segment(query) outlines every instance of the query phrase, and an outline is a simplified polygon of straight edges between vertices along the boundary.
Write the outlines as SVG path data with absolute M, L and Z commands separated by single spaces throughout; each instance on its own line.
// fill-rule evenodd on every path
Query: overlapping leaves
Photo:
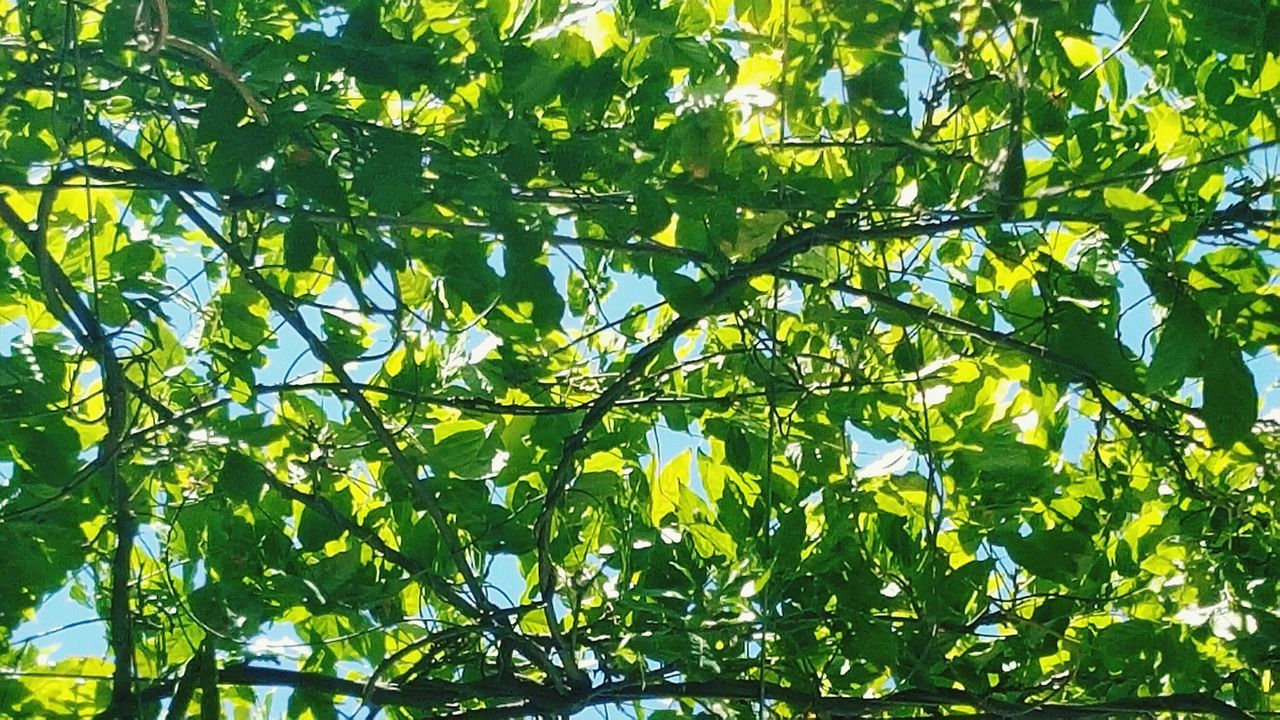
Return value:
M 339 695 L 401 717 L 484 709 L 496 716 L 550 715 L 618 705 L 664 714 L 780 714 L 1239 712 L 1275 711 L 1277 447 L 1271 417 L 1277 338 L 1275 167 L 1278 10 L 1254 0 L 976 3 L 612 2 L 143 2 L 165 16 L 159 53 L 142 51 L 132 3 L 37 3 L 0 0 L 5 46 L 0 117 L 0 334 L 12 348 L 0 358 L 0 534 L 12 549 L 0 600 L 5 664 L 0 707 L 18 717 L 104 711 L 115 716 L 266 706 L 269 686 L 292 687 L 287 716 L 333 717 Z M 78 601 L 113 628 L 105 664 L 91 644 L 102 623 L 80 626 L 51 671 L 21 622 Z M 996 197 L 1018 120 L 1027 177 L 1020 197 Z M 118 438 L 110 422 L 123 396 L 127 428 Z M 132 655 L 134 683 L 111 675 Z

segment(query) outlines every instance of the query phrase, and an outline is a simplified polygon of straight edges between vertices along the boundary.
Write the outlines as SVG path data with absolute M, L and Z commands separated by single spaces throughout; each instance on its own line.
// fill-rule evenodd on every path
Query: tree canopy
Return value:
M 1280 413 L 1275 412 L 1280 313 L 1277 207 L 1280 6 L 1267 0 L 0 0 L 0 689 L 0 714 L 10 717 L 604 717 L 1256 717 L 1280 712 Z

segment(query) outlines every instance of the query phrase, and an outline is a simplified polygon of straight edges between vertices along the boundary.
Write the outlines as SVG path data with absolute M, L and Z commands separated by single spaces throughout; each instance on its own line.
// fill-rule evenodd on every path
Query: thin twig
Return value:
M 1117 44 L 1077 78 L 1077 81 L 1082 81 L 1090 76 L 1097 70 L 1118 53 L 1130 40 L 1146 19 L 1151 7 L 1150 3 L 1144 5 L 1138 18 L 1128 31 L 1122 35 Z

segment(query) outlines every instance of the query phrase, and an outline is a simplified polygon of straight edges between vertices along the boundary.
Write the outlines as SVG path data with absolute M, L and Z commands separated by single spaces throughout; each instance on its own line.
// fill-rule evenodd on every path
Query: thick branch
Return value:
M 670 343 L 708 317 L 728 310 L 721 306 L 754 277 L 769 274 L 779 274 L 779 269 L 792 258 L 815 247 L 854 238 L 861 240 L 934 234 L 966 227 L 975 221 L 969 217 L 907 226 L 855 226 L 852 218 L 837 218 L 826 224 L 803 229 L 778 239 L 755 260 L 734 266 L 699 303 L 700 312 L 679 316 L 656 338 L 636 352 L 626 368 L 588 408 L 577 429 L 565 439 L 559 460 L 549 480 L 547 494 L 535 528 L 539 555 L 539 586 L 551 631 L 556 637 L 561 633 L 551 598 L 555 589 L 554 566 L 549 557 L 548 548 L 555 509 L 569 486 L 576 468 L 576 457 L 585 445 L 588 435 L 622 399 L 635 381 L 644 375 L 653 359 Z
M 793 712 L 853 718 L 883 717 L 887 711 L 900 710 L 932 711 L 974 709 L 979 712 L 964 717 L 999 718 L 1035 717 L 1044 718 L 1094 718 L 1137 717 L 1160 712 L 1193 713 L 1232 720 L 1250 720 L 1251 714 L 1211 695 L 1187 693 L 1115 699 L 1103 702 L 1028 704 L 1001 701 L 955 689 L 909 689 L 876 698 L 822 694 L 752 679 L 721 679 L 691 682 L 632 682 L 608 684 L 563 695 L 541 685 L 516 679 L 492 679 L 469 682 L 422 680 L 405 685 L 377 684 L 370 691 L 369 702 L 382 706 L 395 706 L 435 712 L 483 702 L 489 707 L 459 711 L 443 717 L 500 720 L 537 715 L 567 715 L 594 707 L 657 700 L 690 700 L 706 703 L 718 701 L 768 702 L 786 704 Z M 359 697 L 367 690 L 364 683 L 317 673 L 243 664 L 222 668 L 217 681 L 226 686 L 272 686 L 306 690 L 334 696 Z M 177 683 L 170 680 L 153 685 L 142 693 L 144 700 L 158 700 L 174 695 Z
M 187 176 L 166 174 L 146 167 L 129 168 L 95 165 L 79 165 L 40 183 L 3 182 L 5 186 L 41 190 L 51 187 L 84 187 L 85 183 L 71 183 L 68 179 L 77 175 L 101 181 L 104 187 L 171 194 L 176 191 L 205 194 L 217 194 L 201 180 Z M 307 218 L 318 223 L 348 224 L 352 223 L 379 228 L 414 228 L 499 234 L 498 229 L 487 224 L 440 220 L 413 216 L 376 214 L 351 215 L 322 211 L 303 211 Z M 709 258 L 698 252 L 645 240 L 627 242 L 554 235 L 549 240 L 556 245 L 591 247 L 631 253 L 680 257 L 696 262 L 706 262 Z M 1273 209 L 1245 207 L 1216 209 L 1205 217 L 1202 227 L 1207 233 L 1215 233 L 1227 228 L 1268 229 L 1274 227 L 1280 213 Z M 1115 220 L 1110 213 L 1067 212 L 1050 209 L 1017 220 L 1020 227 L 1065 222 L 1097 224 Z M 253 209 L 276 214 L 293 214 L 300 210 L 279 205 L 271 192 L 263 192 L 255 195 L 231 195 L 220 198 L 230 206 L 240 209 Z M 1149 177 L 1157 171 L 1147 170 L 1057 189 L 1023 200 L 1036 201 L 1068 193 L 1113 186 Z M 880 227 L 864 237 L 909 237 L 928 233 L 938 220 L 921 220 L 914 214 L 909 221 Z M 995 219 L 991 213 L 958 211 L 943 214 L 952 229 L 972 229 L 989 225 Z M 1159 172 L 1163 174 L 1172 174 L 1222 161 L 1270 147 L 1276 143 L 1268 141 L 1247 148 L 1210 157 L 1194 164 Z M 535 200 L 570 205 L 591 201 L 590 196 L 517 196 L 510 198 L 519 201 Z M 604 204 L 629 204 L 631 199 L 609 197 Z M 822 212 L 824 208 L 813 207 L 809 211 Z M 765 206 L 751 206 L 758 211 Z
M 342 363 L 308 325 L 295 305 L 295 301 L 265 279 L 237 245 L 233 244 L 195 208 L 180 191 L 169 192 L 170 199 L 238 268 L 248 283 L 266 299 L 270 305 L 303 339 L 314 356 L 321 361 L 335 378 L 342 392 L 355 407 L 391 458 L 393 465 L 403 477 L 403 481 L 412 485 L 418 482 L 419 468 L 406 455 L 368 397 L 345 369 Z M 487 622 L 496 624 L 495 628 L 514 641 L 526 657 L 535 662 L 540 659 L 540 650 L 531 640 L 522 636 L 511 627 L 510 619 L 489 600 L 477 575 L 467 559 L 458 536 L 430 488 L 422 488 L 417 495 L 440 535 L 449 554 L 470 592 L 474 607 L 453 595 L 458 610 L 474 617 L 478 607 Z M 110 138 L 111 142 L 134 163 L 145 167 L 145 160 L 130 147 L 116 138 Z M 555 667 L 546 662 L 542 668 L 555 680 Z
M 390 456 L 393 464 L 407 483 L 415 483 L 419 469 L 404 453 L 372 404 L 322 339 L 311 329 L 296 307 L 293 299 L 267 281 L 238 246 L 231 242 L 176 189 L 168 192 L 171 200 L 236 266 L 249 284 L 267 300 L 273 311 L 280 315 L 293 330 L 301 336 L 314 356 L 321 361 L 337 380 L 345 396 L 351 401 Z M 477 605 L 492 610 L 477 576 L 463 553 L 460 543 L 437 501 L 425 493 L 424 506 L 443 538 L 454 562 L 469 588 Z M 138 166 L 146 167 L 145 160 L 132 148 L 115 138 L 111 138 L 112 144 Z
M 116 540 L 111 562 L 109 639 L 114 659 L 114 675 L 110 711 L 117 717 L 135 717 L 136 711 L 132 686 L 134 655 L 133 617 L 130 607 L 131 562 L 136 530 L 136 520 L 130 507 L 130 492 L 117 467 L 117 455 L 128 432 L 127 381 L 105 331 L 95 314 L 83 300 L 69 278 L 47 250 L 47 219 L 58 193 L 58 189 L 46 189 L 41 195 L 34 224 L 27 224 L 6 201 L 0 198 L 0 218 L 10 227 L 36 259 L 49 311 L 67 327 L 85 351 L 96 359 L 101 369 L 106 411 L 107 434 L 97 450 L 98 468 L 106 471 L 113 503 L 112 522 Z M 88 479 L 93 473 L 85 473 L 75 483 Z M 65 487 L 61 496 L 71 491 Z

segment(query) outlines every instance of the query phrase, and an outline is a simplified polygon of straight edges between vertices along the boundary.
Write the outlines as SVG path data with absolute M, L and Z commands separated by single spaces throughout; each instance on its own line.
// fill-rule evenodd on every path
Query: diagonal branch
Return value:
M 312 330 L 296 307 L 295 300 L 268 282 L 239 247 L 230 241 L 178 190 L 171 190 L 166 193 L 170 199 L 196 227 L 200 229 L 238 268 L 246 280 L 305 342 L 312 353 L 332 373 L 343 393 L 353 404 L 389 454 L 393 464 L 407 483 L 415 483 L 420 470 L 405 454 L 368 398 L 323 340 Z M 425 507 L 444 539 L 450 554 L 470 590 L 477 605 L 487 610 L 492 608 L 473 569 L 463 553 L 460 543 L 437 501 L 428 495 L 424 499 Z M 113 145 L 139 167 L 147 168 L 146 160 L 131 147 L 116 138 L 110 138 Z
M 414 485 L 418 482 L 419 468 L 404 452 L 361 386 L 353 379 L 327 345 L 309 326 L 297 308 L 293 299 L 267 281 L 237 245 L 231 242 L 179 191 L 172 191 L 167 196 L 236 266 L 246 280 L 305 342 L 312 353 L 334 376 L 342 393 L 356 408 L 388 454 L 404 482 Z M 416 494 L 439 533 L 454 564 L 471 594 L 474 607 L 453 595 L 443 596 L 458 601 L 457 609 L 474 617 L 478 608 L 485 622 L 512 639 L 531 661 L 537 662 L 541 656 L 537 645 L 514 630 L 508 616 L 488 599 L 481 582 L 466 556 L 459 537 L 430 488 L 423 487 Z M 110 142 L 138 166 L 147 168 L 146 161 L 134 149 L 116 138 L 108 137 Z M 553 664 L 545 662 L 540 665 L 557 685 L 561 684 Z
M 836 231 L 838 226 L 848 229 L 847 220 L 834 220 L 831 224 L 801 230 L 776 242 L 755 260 L 735 266 L 701 299 L 701 312 L 680 315 L 656 338 L 638 350 L 616 380 L 589 405 L 577 429 L 564 440 L 559 460 L 547 483 L 547 492 L 535 526 L 538 561 L 539 588 L 547 621 L 563 663 L 567 666 L 574 662 L 572 651 L 563 635 L 554 605 L 556 584 L 555 567 L 548 552 L 556 508 L 571 484 L 576 469 L 577 455 L 584 448 L 588 436 L 626 395 L 634 382 L 644 375 L 651 363 L 667 345 L 708 317 L 723 310 L 722 306 L 754 277 L 775 271 L 793 257 L 822 243 L 824 239 L 845 235 Z
M 798 271 L 782 270 L 777 273 L 778 277 L 784 278 L 806 285 L 820 287 L 865 299 L 875 304 L 892 308 L 925 324 L 931 323 L 946 327 L 982 341 L 992 346 L 1004 348 L 1057 367 L 1072 376 L 1083 380 L 1098 394 L 1105 382 L 1094 372 L 1042 345 L 1018 339 L 1011 334 L 984 327 L 959 318 L 905 301 L 885 293 L 858 287 L 842 280 L 830 280 Z M 1176 407 L 1179 412 L 1195 414 L 1197 410 L 1168 399 L 1158 399 L 1163 405 Z M 1129 417 L 1117 409 L 1116 413 L 1123 418 Z
M 344 395 L 351 401 L 389 455 L 395 468 L 403 477 L 404 482 L 412 484 L 418 480 L 419 468 L 403 451 L 376 409 L 333 352 L 306 322 L 293 300 L 266 280 L 238 247 L 229 241 L 179 194 L 172 199 L 184 212 L 226 255 L 237 267 L 248 283 L 267 300 L 273 311 L 282 316 L 292 329 L 300 335 L 314 356 L 321 361 L 336 380 Z M 423 505 L 442 536 L 456 567 L 462 575 L 476 605 L 487 610 L 493 609 L 486 596 L 474 570 L 465 556 L 458 538 L 438 502 L 428 493 L 422 493 Z
M 778 272 L 777 276 L 805 285 L 818 287 L 865 299 L 879 305 L 892 308 L 918 320 L 923 324 L 933 323 L 947 327 L 995 346 L 1001 347 L 1049 362 L 1073 373 L 1092 378 L 1092 374 L 1087 370 L 1039 345 L 1021 340 L 1006 333 L 980 326 L 962 319 L 908 302 L 882 292 L 858 287 L 842 280 L 830 280 L 799 271 L 783 270 Z
M 187 711 L 196 690 L 204 674 L 203 666 L 206 656 L 203 644 L 192 658 L 188 660 L 177 680 L 168 710 L 165 716 L 166 720 L 179 720 L 188 717 Z M 209 643 L 207 638 L 204 642 Z
M 414 576 L 424 578 L 436 593 L 465 615 L 472 618 L 481 618 L 485 615 L 465 598 L 461 596 L 441 578 L 434 576 L 424 563 L 392 547 L 375 532 L 340 512 L 324 497 L 303 491 L 281 480 L 265 468 L 260 468 L 264 481 L 274 490 L 286 498 L 296 501 L 321 515 L 342 528 L 388 560 Z

